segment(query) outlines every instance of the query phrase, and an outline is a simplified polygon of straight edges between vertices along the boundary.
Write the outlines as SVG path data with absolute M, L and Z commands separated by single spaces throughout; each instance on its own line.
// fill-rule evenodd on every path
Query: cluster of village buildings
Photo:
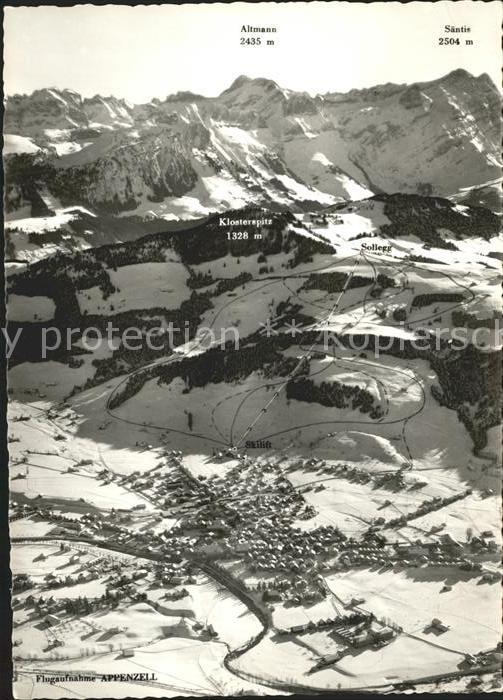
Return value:
M 457 567 L 487 583 L 497 582 L 499 575 L 493 568 L 484 568 L 487 561 L 492 560 L 498 548 L 492 532 L 486 531 L 461 543 L 445 533 L 409 541 L 393 541 L 392 530 L 411 520 L 469 495 L 469 490 L 449 497 L 426 500 L 415 510 L 392 521 L 376 517 L 358 537 L 348 537 L 335 525 L 301 528 L 301 521 L 311 516 L 314 508 L 306 503 L 301 489 L 294 487 L 285 474 L 292 468 L 333 472 L 335 467 L 315 458 L 284 466 L 281 459 L 260 462 L 235 451 L 215 455 L 214 462 L 222 465 L 222 471 L 214 471 L 208 476 L 195 476 L 185 465 L 180 451 L 164 449 L 162 458 L 150 472 L 119 475 L 104 467 L 96 476 L 105 484 L 113 481 L 136 494 L 141 499 L 132 509 L 93 510 L 75 517 L 51 510 L 42 498 L 11 504 L 11 518 L 41 518 L 54 524 L 49 536 L 66 540 L 62 547 L 72 547 L 71 564 L 80 563 L 75 542 L 89 542 L 137 557 L 134 568 L 111 557 L 101 558 L 65 576 L 50 572 L 36 590 L 14 606 L 32 606 L 48 625 L 56 626 L 66 614 L 79 614 L 149 598 L 138 586 L 146 580 L 166 588 L 165 601 L 150 601 L 155 609 L 187 597 L 186 585 L 195 583 L 194 566 L 201 561 L 240 561 L 244 569 L 239 584 L 267 611 L 278 605 L 310 606 L 331 595 L 323 575 L 359 567 L 374 567 L 376 571 L 405 566 L 434 566 Z M 376 620 L 371 611 L 362 609 L 363 598 L 346 601 L 344 613 L 279 630 L 278 634 L 300 635 L 323 629 L 347 649 L 391 643 L 402 630 L 390 621 Z M 108 574 L 106 594 L 79 608 L 67 598 L 55 599 L 49 592 L 54 588 L 81 584 Z M 403 469 L 390 477 L 369 475 L 360 469 L 336 467 L 342 479 L 374 479 L 395 489 L 397 479 L 405 480 Z M 25 576 L 14 578 L 14 595 L 34 585 Z M 442 619 L 432 618 L 431 625 L 439 634 L 449 629 Z M 335 661 L 337 657 L 320 660 L 319 669 Z M 169 517 L 170 525 L 163 530 L 164 519 Z M 247 582 L 252 575 L 256 583 Z

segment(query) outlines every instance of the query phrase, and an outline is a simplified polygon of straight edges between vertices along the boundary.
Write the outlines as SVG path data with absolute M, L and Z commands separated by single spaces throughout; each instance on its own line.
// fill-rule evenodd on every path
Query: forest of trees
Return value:
M 498 234 L 499 230 L 499 219 L 493 212 L 482 207 L 471 207 L 465 212 L 457 211 L 449 200 L 439 197 L 431 197 L 409 194 L 378 194 L 371 199 L 384 202 L 384 214 L 392 223 L 381 225 L 381 234 L 391 238 L 407 236 L 415 236 L 427 244 L 444 249 L 456 250 L 455 245 L 444 240 L 439 232 L 439 228 L 452 232 L 452 238 L 481 237 L 488 239 Z
M 422 294 L 415 296 L 411 304 L 411 308 L 421 308 L 437 302 L 451 302 L 455 303 L 459 302 L 463 302 L 465 298 L 463 294 L 457 293 L 429 293 L 425 294 Z
M 317 403 L 324 406 L 338 408 L 349 408 L 353 410 L 358 410 L 362 413 L 369 413 L 371 418 L 376 419 L 382 417 L 382 410 L 374 404 L 375 397 L 367 390 L 357 386 L 345 384 L 334 380 L 329 382 L 324 381 L 319 384 L 308 378 L 296 378 L 288 382 L 286 389 L 288 398 L 313 403 Z

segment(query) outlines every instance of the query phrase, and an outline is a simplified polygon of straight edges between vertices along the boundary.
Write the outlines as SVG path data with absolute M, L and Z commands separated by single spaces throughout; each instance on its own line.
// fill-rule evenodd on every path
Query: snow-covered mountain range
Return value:
M 491 190 L 500 175 L 499 146 L 501 137 L 499 93 L 487 75 L 473 76 L 463 70 L 457 70 L 435 81 L 410 85 L 387 84 L 343 94 L 331 93 L 316 96 L 284 89 L 271 80 L 240 77 L 218 97 L 210 98 L 185 92 L 138 106 L 113 97 L 84 98 L 70 90 L 45 89 L 7 98 L 4 125 L 7 219 L 22 220 L 59 213 L 65 208 L 80 206 L 95 214 L 138 215 L 143 218 L 182 219 L 253 204 L 275 208 L 314 209 L 345 200 L 358 200 L 383 191 L 452 197 L 459 201 L 491 203 Z

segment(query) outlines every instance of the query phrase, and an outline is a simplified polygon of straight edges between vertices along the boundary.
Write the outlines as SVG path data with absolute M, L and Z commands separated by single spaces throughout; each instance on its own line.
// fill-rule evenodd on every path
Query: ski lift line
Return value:
M 271 398 L 259 412 L 238 440 L 235 447 L 239 447 L 260 419 L 268 410 L 271 405 L 292 378 L 296 375 L 303 363 L 323 336 L 323 330 L 315 339 L 306 352 L 302 356 L 295 367 L 286 379 L 276 391 Z M 325 321 L 329 321 L 337 309 L 343 296 L 362 257 L 361 251 L 358 255 L 350 272 L 346 279 L 342 289 L 337 298 L 334 305 L 326 317 Z
M 111 391 L 107 399 L 105 407 L 106 412 L 113 418 L 132 425 L 140 425 L 139 423 L 122 418 L 113 414 L 110 405 L 111 400 L 118 390 L 132 377 L 140 374 L 148 368 L 160 365 L 169 364 L 189 355 L 191 347 L 184 352 L 180 353 L 178 357 L 171 357 L 167 360 L 157 360 L 134 370 L 126 375 Z M 201 337 L 193 341 L 189 341 L 189 345 L 195 341 L 195 349 L 204 341 L 216 320 L 225 308 L 235 303 L 236 299 L 232 299 L 217 311 L 212 320 L 210 330 Z M 256 289 L 239 296 L 239 299 L 250 295 L 285 278 L 293 277 L 293 274 L 277 277 Z M 333 267 L 334 263 L 331 264 L 309 269 L 304 272 L 304 275 L 328 269 Z M 46 409 L 41 409 L 29 403 L 22 402 L 24 405 L 32 407 L 46 414 Z M 227 443 L 211 438 L 206 438 L 217 444 L 225 445 Z M 335 264 L 338 264 L 353 257 L 351 254 L 339 260 Z M 191 436 L 203 439 L 207 436 L 190 434 Z M 189 434 L 169 428 L 172 432 L 189 435 Z M 150 428 L 159 429 L 166 429 L 159 426 L 149 425 Z
M 237 396 L 245 394 L 244 400 L 243 398 L 235 411 L 230 430 L 230 443 L 233 444 L 233 433 L 237 417 L 244 403 L 253 393 L 261 390 L 267 387 L 271 387 L 276 386 L 282 383 L 280 379 L 277 381 L 272 383 L 268 382 L 264 385 L 261 385 L 252 390 L 241 391 L 222 400 L 215 406 L 217 407 L 224 402 Z M 316 376 L 326 371 L 326 368 L 322 368 L 312 373 L 311 372 L 310 377 Z M 300 345 L 301 350 L 304 350 L 304 346 Z M 336 360 L 334 359 L 331 364 Z

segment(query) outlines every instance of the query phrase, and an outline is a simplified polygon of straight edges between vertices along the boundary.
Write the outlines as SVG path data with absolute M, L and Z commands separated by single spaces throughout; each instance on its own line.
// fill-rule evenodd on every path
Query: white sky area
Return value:
M 274 79 L 280 86 L 313 94 L 367 87 L 388 82 L 407 83 L 436 79 L 457 68 L 464 68 L 474 75 L 488 73 L 499 88 L 501 80 L 500 31 L 502 7 L 499 2 L 445 0 L 433 3 L 417 2 L 406 4 L 391 2 L 364 4 L 349 2 L 249 3 L 126 7 L 118 5 L 58 8 L 51 6 L 5 8 L 4 88 L 5 94 L 26 93 L 45 87 L 71 88 L 84 96 L 113 95 L 139 103 L 187 89 L 208 96 L 219 95 L 240 74 Z M 278 27 L 275 35 L 243 35 L 240 30 L 243 24 Z M 240 36 L 258 36 L 274 38 L 275 46 L 239 46 Z M 472 31 L 468 34 L 444 35 L 444 24 L 469 25 Z M 462 46 L 440 46 L 437 39 L 442 36 L 459 36 Z M 464 38 L 472 38 L 474 46 L 464 46 Z

